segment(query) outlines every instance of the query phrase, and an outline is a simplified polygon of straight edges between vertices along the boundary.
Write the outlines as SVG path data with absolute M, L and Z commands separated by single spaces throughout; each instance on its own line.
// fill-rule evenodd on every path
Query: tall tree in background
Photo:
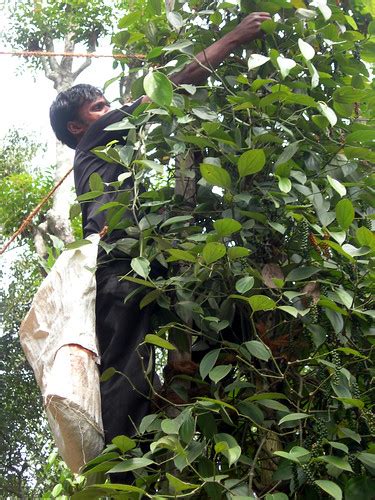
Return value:
M 51 471 L 45 474 L 44 465 L 53 446 L 42 410 L 41 398 L 31 370 L 26 361 L 19 344 L 18 333 L 19 324 L 26 313 L 35 292 L 42 278 L 41 268 L 34 252 L 34 230 L 43 218 L 36 218 L 25 233 L 22 242 L 22 248 L 18 251 L 7 269 L 2 266 L 1 277 L 0 308 L 1 324 L 0 347 L 0 494 L 1 498 L 27 498 L 33 491 L 37 496 L 41 482 L 44 488 L 48 475 L 55 481 L 60 477 Z M 14 232 L 19 223 L 49 190 L 52 184 L 52 179 L 42 175 L 31 167 L 32 160 L 42 146 L 31 135 L 21 131 L 11 130 L 0 144 L 0 189 L 2 201 L 0 211 L 1 244 Z
M 98 0 L 89 1 L 81 0 L 54 1 L 50 0 L 34 0 L 34 2 L 26 1 L 17 1 L 9 16 L 9 30 L 6 36 L 8 42 L 13 49 L 54 52 L 59 51 L 69 53 L 75 52 L 78 44 L 85 51 L 94 52 L 97 46 L 99 38 L 108 34 L 112 25 L 114 4 L 111 8 Z M 65 244 L 73 241 L 73 236 L 69 218 L 70 193 L 72 188 L 72 178 L 62 185 L 54 196 L 53 205 L 47 213 L 46 222 L 39 227 L 39 235 L 35 235 L 39 254 L 45 256 L 46 249 L 41 238 L 47 234 L 51 234 L 61 239 Z M 81 59 L 69 57 L 58 57 L 51 55 L 47 57 L 28 57 L 28 65 L 35 70 L 42 70 L 47 78 L 52 81 L 57 93 L 72 86 L 77 78 L 93 62 L 90 57 L 85 58 L 83 64 Z M 55 179 L 59 180 L 66 172 L 71 164 L 71 152 L 57 140 L 56 149 L 56 166 Z

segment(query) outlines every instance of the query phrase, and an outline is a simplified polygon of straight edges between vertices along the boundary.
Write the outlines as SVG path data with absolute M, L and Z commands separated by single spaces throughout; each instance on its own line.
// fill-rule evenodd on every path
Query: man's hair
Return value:
M 103 92 L 99 89 L 89 84 L 78 84 L 65 91 L 59 93 L 50 108 L 50 122 L 56 136 L 61 142 L 73 149 L 75 149 L 77 145 L 77 138 L 68 130 L 67 125 L 69 121 L 74 121 L 79 120 L 78 112 L 80 107 L 86 102 L 93 102 L 99 97 L 103 96 Z

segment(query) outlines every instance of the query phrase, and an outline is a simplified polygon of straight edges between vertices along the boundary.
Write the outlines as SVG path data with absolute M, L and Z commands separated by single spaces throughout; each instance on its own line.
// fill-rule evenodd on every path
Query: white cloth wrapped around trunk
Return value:
M 64 251 L 57 260 L 49 274 L 42 283 L 34 298 L 30 309 L 20 327 L 20 339 L 22 347 L 35 375 L 36 380 L 41 390 L 50 427 L 61 456 L 73 472 L 78 472 L 83 465 L 100 453 L 104 445 L 104 436 L 101 413 L 98 361 L 99 357 L 95 329 L 95 310 L 96 288 L 95 272 L 99 235 L 90 236 L 91 243 L 78 248 Z

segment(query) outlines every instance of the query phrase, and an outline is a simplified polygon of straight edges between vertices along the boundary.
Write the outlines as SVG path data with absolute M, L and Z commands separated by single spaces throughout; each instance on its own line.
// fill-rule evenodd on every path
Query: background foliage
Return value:
M 372 498 L 375 464 L 373 398 L 373 261 L 375 245 L 373 230 L 374 196 L 374 89 L 370 71 L 374 58 L 374 14 L 370 3 L 286 0 L 227 2 L 167 2 L 168 13 L 159 0 L 131 3 L 113 39 L 116 51 L 146 54 L 146 60 L 136 62 L 130 67 L 117 63 L 120 79 L 131 70 L 133 99 L 147 92 L 154 104 L 139 106 L 134 114 L 113 127 L 128 131 L 127 146 L 104 148 L 97 153 L 123 165 L 125 175 L 134 176 L 134 190 L 119 193 L 117 204 L 106 207 L 110 229 L 124 228 L 128 236 L 114 244 L 131 257 L 134 274 L 126 277 L 140 284 L 141 307 L 157 304 L 157 327 L 145 340 L 168 350 L 186 350 L 187 331 L 194 339 L 192 370 L 167 379 L 174 406 L 158 399 L 159 410 L 143 419 L 137 438 L 119 437 L 86 468 L 85 475 L 92 479 L 94 473 L 131 472 L 126 485 L 104 483 L 98 486 L 78 486 L 74 499 L 108 496 L 127 498 L 256 498 L 273 499 L 331 497 L 338 499 Z M 269 11 L 275 19 L 264 24 L 265 38 L 252 44 L 252 54 L 239 50 L 214 72 L 206 86 L 175 89 L 167 78 L 192 60 L 195 54 L 238 24 L 239 18 L 255 10 Z M 191 205 L 173 190 L 176 165 L 185 177 L 196 181 L 196 199 Z M 92 193 L 84 199 L 99 198 L 105 187 L 98 175 L 91 178 Z M 156 260 L 166 269 L 166 275 L 150 279 L 150 268 Z M 68 493 L 62 484 L 55 490 L 55 497 Z M 134 219 L 123 220 L 127 207 L 133 211 Z
M 262 498 L 273 499 L 330 497 L 371 498 L 375 465 L 371 381 L 373 374 L 373 261 L 375 242 L 373 231 L 374 91 L 369 69 L 374 60 L 374 24 L 369 4 L 312 2 L 275 0 L 268 2 L 176 2 L 167 15 L 160 2 L 148 2 L 145 8 L 134 2 L 131 11 L 119 21 L 120 32 L 113 38 L 119 50 L 145 53 L 148 60 L 132 70 L 140 75 L 131 88 L 133 99 L 146 92 L 155 104 L 139 106 L 133 116 L 112 127 L 129 131 L 127 146 L 102 149 L 99 154 L 120 162 L 136 182 L 133 192 L 119 194 L 118 204 L 107 209 L 110 229 L 124 227 L 129 236 L 115 244 L 131 257 L 134 275 L 126 278 L 140 283 L 141 307 L 157 302 L 159 327 L 146 341 L 172 350 L 171 340 L 183 352 L 187 330 L 194 339 L 193 354 L 196 370 L 169 379 L 179 411 L 171 416 L 171 407 L 144 418 L 136 440 L 121 436 L 85 469 L 88 476 L 97 471 L 134 473 L 134 485 L 88 486 L 73 498 L 85 498 L 110 492 L 112 496 L 162 498 L 186 496 L 193 498 Z M 252 54 L 238 51 L 217 70 L 203 88 L 185 85 L 181 94 L 164 75 L 171 75 L 192 59 L 193 55 L 233 28 L 241 17 L 254 10 L 270 11 L 275 20 L 264 23 L 265 38 L 252 44 Z M 197 176 L 196 204 L 186 207 L 186 200 L 173 192 L 173 175 L 176 164 L 189 178 Z M 169 276 L 151 279 L 149 273 L 154 260 L 165 266 Z M 92 198 L 98 197 L 104 188 L 98 176 L 92 176 Z M 120 219 L 128 206 L 133 207 L 136 224 Z M 170 181 L 154 190 L 152 179 L 161 174 Z M 195 168 L 187 168 L 193 155 Z M 148 186 L 140 195 L 140 185 Z

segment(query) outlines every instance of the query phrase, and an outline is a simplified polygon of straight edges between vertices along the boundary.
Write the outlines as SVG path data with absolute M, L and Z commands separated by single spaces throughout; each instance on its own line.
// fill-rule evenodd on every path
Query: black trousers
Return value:
M 139 347 L 150 327 L 151 307 L 139 309 L 140 294 L 138 294 L 128 302 L 124 304 L 124 299 L 138 286 L 125 280 L 119 282 L 119 276 L 125 275 L 130 269 L 129 261 L 117 260 L 98 267 L 96 274 L 97 286 L 96 309 L 96 327 L 101 359 L 100 370 L 102 374 L 107 368 L 113 367 L 122 374 L 115 374 L 107 381 L 101 383 L 101 397 L 102 413 L 106 444 L 110 443 L 113 438 L 118 435 L 126 435 L 130 437 L 134 435 L 143 417 L 149 412 L 151 391 L 150 386 L 153 382 L 153 352 L 151 348 L 145 345 Z M 151 366 L 150 373 L 146 373 Z

